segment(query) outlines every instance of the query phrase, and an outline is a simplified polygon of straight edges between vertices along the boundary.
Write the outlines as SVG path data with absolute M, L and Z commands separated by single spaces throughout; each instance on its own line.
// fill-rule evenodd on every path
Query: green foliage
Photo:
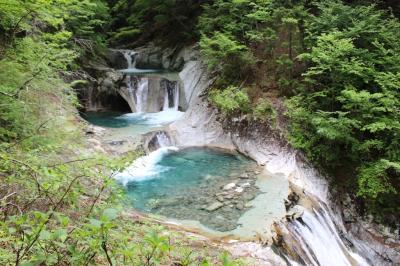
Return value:
M 238 1 L 229 1 L 217 0 L 204 6 L 204 11 L 199 20 L 198 28 L 201 33 L 200 43 L 202 52 L 210 69 L 214 70 L 218 76 L 219 86 L 237 85 L 244 81 L 249 82 L 263 78 L 267 74 L 271 75 L 271 79 L 279 79 L 276 75 L 292 77 L 294 64 L 284 66 L 289 70 L 275 74 L 276 61 L 279 56 L 286 55 L 292 62 L 295 56 L 301 48 L 299 37 L 303 18 L 306 14 L 302 3 L 285 5 L 287 1 L 252 1 L 248 0 Z M 257 72 L 262 69 L 269 71 L 269 73 Z M 282 40 L 287 34 L 288 40 Z
M 122 0 L 110 1 L 113 20 L 110 26 L 116 30 L 110 34 L 110 42 L 115 45 L 122 44 L 130 44 L 134 43 L 139 44 L 150 41 L 173 46 L 192 42 L 196 38 L 197 33 L 194 29 L 197 22 L 197 17 L 201 11 L 201 2 L 192 0 L 188 1 L 142 0 L 128 1 Z
M 198 257 L 211 260 L 206 250 L 187 252 L 188 243 L 179 243 L 184 237 L 165 232 L 164 228 L 152 224 L 134 223 L 131 218 L 122 214 L 123 193 L 121 187 L 115 183 L 113 175 L 139 155 L 133 152 L 119 159 L 108 158 L 103 154 L 97 154 L 85 147 L 84 137 L 74 116 L 77 100 L 74 92 L 70 87 L 85 82 L 79 79 L 66 84 L 67 77 L 73 76 L 73 71 L 84 53 L 94 51 L 101 43 L 104 37 L 99 31 L 108 17 L 107 6 L 104 1 L 97 0 L 13 1 L 0 1 L 0 234 L 0 265 L 170 265 L 174 264 L 185 265 L 193 264 Z
M 303 75 L 308 85 L 302 93 L 288 101 L 288 114 L 290 118 L 292 142 L 307 153 L 308 157 L 323 168 L 336 175 L 339 169 L 351 173 L 347 178 L 357 177 L 358 195 L 364 198 L 374 208 L 370 211 L 386 215 L 386 222 L 393 222 L 396 218 L 387 214 L 400 214 L 398 206 L 400 201 L 398 196 L 400 176 L 398 170 L 398 164 L 400 160 L 399 146 L 400 126 L 399 100 L 400 74 L 400 46 L 397 40 L 400 36 L 400 22 L 394 18 L 372 6 L 361 6 L 351 7 L 336 1 L 319 4 L 319 13 L 309 22 L 306 40 L 312 50 L 299 56 L 300 59 L 308 63 L 309 67 Z
M 277 114 L 276 110 L 274 108 L 269 100 L 267 99 L 260 98 L 257 103 L 254 109 L 253 110 L 253 114 L 255 118 L 260 120 L 264 122 L 268 122 L 274 125 L 276 124 Z
M 215 90 L 211 91 L 210 96 L 211 101 L 223 112 L 228 115 L 239 111 L 245 113 L 249 111 L 250 106 L 250 102 L 247 94 L 245 91 L 233 86 L 232 86 L 222 90 Z
M 246 46 L 239 43 L 231 36 L 220 32 L 216 32 L 209 38 L 205 36 L 201 39 L 200 44 L 204 58 L 207 60 L 208 66 L 211 71 L 216 70 L 221 67 L 221 63 L 224 67 L 220 69 L 225 80 L 229 80 L 230 82 L 243 80 L 252 73 L 251 70 L 254 60 L 249 50 Z

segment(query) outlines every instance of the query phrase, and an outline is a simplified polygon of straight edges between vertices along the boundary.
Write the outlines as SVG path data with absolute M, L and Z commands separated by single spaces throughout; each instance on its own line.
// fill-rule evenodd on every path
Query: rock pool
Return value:
M 155 214 L 181 221 L 196 221 L 211 231 L 224 232 L 238 231 L 239 235 L 243 235 L 241 228 L 246 226 L 242 222 L 251 224 L 257 222 L 262 225 L 262 221 L 257 221 L 262 215 L 272 216 L 276 211 L 268 211 L 268 207 L 258 210 L 255 218 L 251 210 L 257 209 L 257 198 L 261 197 L 265 199 L 264 185 L 258 183 L 263 169 L 253 161 L 237 153 L 213 148 L 200 148 L 196 147 L 180 149 L 173 147 L 164 147 L 135 161 L 132 165 L 116 176 L 118 180 L 125 185 L 128 204 L 141 211 Z M 265 205 L 277 206 L 272 202 L 264 202 Z M 284 202 L 280 202 L 278 212 L 280 212 Z

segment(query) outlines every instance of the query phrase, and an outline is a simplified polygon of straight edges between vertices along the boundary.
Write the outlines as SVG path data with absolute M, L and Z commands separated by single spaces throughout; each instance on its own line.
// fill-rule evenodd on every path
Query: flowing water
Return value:
M 318 207 L 311 210 L 305 210 L 300 220 L 296 220 L 288 225 L 288 230 L 301 250 L 302 251 L 297 253 L 307 265 L 320 266 L 318 265 L 331 266 L 341 265 L 346 266 L 358 265 L 363 266 L 370 265 L 367 261 L 359 255 L 355 253 L 347 246 L 346 246 L 337 229 L 328 210 L 323 203 L 318 202 Z
M 148 85 L 149 81 L 148 78 L 140 78 L 138 82 L 138 86 L 136 94 L 136 106 L 137 112 L 141 113 L 146 111 L 146 106 L 148 94 Z
M 179 83 L 177 80 L 178 76 L 172 75 L 174 80 L 170 80 L 167 72 L 163 70 L 149 69 L 138 69 L 136 66 L 136 57 L 137 53 L 135 51 L 126 50 L 122 51 L 127 63 L 127 69 L 119 70 L 125 74 L 125 82 L 127 87 L 128 97 L 132 110 L 137 113 L 140 113 L 152 111 L 160 111 L 153 105 L 158 103 L 156 93 L 163 93 L 164 95 L 162 105 L 162 110 L 166 111 L 170 109 L 176 111 L 178 110 L 180 97 L 180 88 Z M 152 82 L 151 92 L 149 86 L 151 80 Z M 159 82 L 158 86 L 153 84 L 155 82 Z M 149 99 L 149 94 L 153 95 L 153 97 Z

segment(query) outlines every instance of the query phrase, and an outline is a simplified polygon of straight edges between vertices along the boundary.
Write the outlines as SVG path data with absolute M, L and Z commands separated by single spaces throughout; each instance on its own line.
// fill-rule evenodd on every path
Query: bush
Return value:
M 277 113 L 276 111 L 269 100 L 267 99 L 260 98 L 257 103 L 256 106 L 253 111 L 254 118 L 258 119 L 264 122 L 270 122 L 274 124 L 276 123 Z
M 231 86 L 226 89 L 221 91 L 222 90 L 213 90 L 210 94 L 210 99 L 223 113 L 227 114 L 231 114 L 237 111 L 249 112 L 250 108 L 250 101 L 246 92 L 242 88 L 242 90 L 237 87 Z

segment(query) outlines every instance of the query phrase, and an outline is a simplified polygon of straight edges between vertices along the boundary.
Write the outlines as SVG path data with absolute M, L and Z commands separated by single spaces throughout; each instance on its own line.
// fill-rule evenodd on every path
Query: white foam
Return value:
M 313 214 L 307 210 L 305 210 L 302 217 L 303 223 L 296 221 L 294 223 L 295 229 L 293 232 L 301 245 L 312 265 L 318 266 L 319 265 L 329 266 L 344 265 L 351 266 L 356 261 L 359 266 L 369 265 L 362 257 L 354 253 L 346 247 L 330 217 L 327 210 L 320 204 L 321 209 L 318 211 L 313 209 Z
M 153 126 L 161 126 L 166 125 L 175 121 L 179 119 L 183 116 L 184 112 L 177 111 L 171 108 L 160 112 L 154 113 L 133 113 L 125 114 L 119 117 L 119 119 L 134 120 L 136 120 L 138 125 L 139 124 Z
M 166 155 L 171 152 L 180 150 L 176 147 L 171 146 L 169 147 L 162 147 L 155 151 L 154 151 L 147 155 L 139 158 L 136 160 L 128 167 L 121 172 L 115 175 L 115 179 L 121 183 L 125 186 L 131 181 L 141 181 L 156 178 L 158 174 L 167 170 L 167 167 L 163 167 L 157 164 L 162 160 L 162 158 Z

